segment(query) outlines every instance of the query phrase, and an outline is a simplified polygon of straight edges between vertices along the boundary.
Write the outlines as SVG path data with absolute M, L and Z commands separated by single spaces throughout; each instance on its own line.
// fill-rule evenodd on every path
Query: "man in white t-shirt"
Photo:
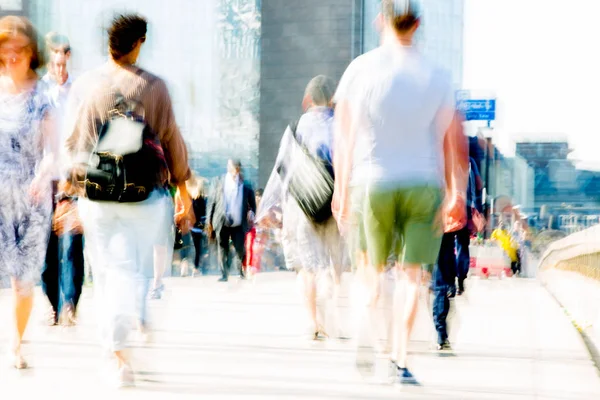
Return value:
M 382 29 L 382 43 L 380 47 L 361 56 L 352 62 L 342 77 L 335 97 L 336 107 L 336 128 L 334 168 L 336 172 L 336 193 L 333 206 L 336 217 L 343 231 L 348 231 L 347 221 L 353 219 L 359 235 L 354 252 L 363 263 L 362 268 L 371 289 L 370 305 L 373 313 L 380 296 L 382 276 L 391 253 L 397 263 L 402 265 L 406 281 L 404 318 L 400 325 L 398 354 L 390 356 L 400 384 L 418 384 L 406 365 L 408 343 L 416 315 L 422 264 L 435 264 L 440 246 L 443 227 L 438 217 L 446 193 L 446 203 L 452 205 L 458 202 L 457 197 L 464 196 L 455 186 L 455 180 L 450 175 L 453 157 L 444 157 L 444 150 L 455 113 L 450 75 L 429 62 L 413 46 L 413 39 L 420 23 L 419 8 L 415 0 L 383 0 L 380 18 Z M 362 343 L 358 355 L 358 365 L 371 371 L 374 357 L 371 346 Z

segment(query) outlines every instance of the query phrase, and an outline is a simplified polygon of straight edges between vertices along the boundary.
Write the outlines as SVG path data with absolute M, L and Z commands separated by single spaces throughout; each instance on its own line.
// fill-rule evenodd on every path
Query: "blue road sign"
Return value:
M 495 112 L 477 111 L 471 111 L 464 113 L 464 114 L 466 121 L 480 120 L 487 121 L 491 121 L 495 120 Z
M 465 115 L 466 120 L 484 120 L 488 121 L 495 120 L 495 109 L 496 103 L 495 99 L 479 100 L 481 99 L 458 99 L 457 104 L 457 109 Z

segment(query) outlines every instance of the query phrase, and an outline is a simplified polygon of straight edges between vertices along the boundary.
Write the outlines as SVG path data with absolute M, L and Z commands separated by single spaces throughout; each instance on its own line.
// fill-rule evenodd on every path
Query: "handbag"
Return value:
M 333 168 L 330 162 L 322 157 L 312 154 L 308 149 L 298 138 L 296 132 L 297 122 L 289 125 L 292 136 L 290 152 L 292 168 L 283 163 L 277 167 L 277 171 L 284 181 L 288 182 L 287 189 L 289 193 L 295 200 L 300 208 L 310 221 L 316 224 L 324 223 L 332 217 L 331 203 L 333 198 L 334 184 L 334 177 Z
M 473 234 L 481 233 L 485 228 L 487 222 L 485 218 L 477 209 L 473 208 L 472 209 L 472 214 L 471 219 L 469 222 L 469 229 L 472 233 Z

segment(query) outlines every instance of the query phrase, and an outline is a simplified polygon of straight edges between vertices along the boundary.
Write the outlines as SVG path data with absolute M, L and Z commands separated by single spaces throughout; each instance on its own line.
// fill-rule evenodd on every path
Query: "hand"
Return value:
M 186 183 L 178 185 L 177 190 L 175 197 L 175 214 L 174 216 L 175 222 L 179 227 L 187 219 L 189 214 L 192 207 L 192 201 L 187 191 Z
M 443 208 L 444 224 L 444 232 L 454 232 L 460 230 L 467 224 L 466 201 L 463 196 L 456 195 L 450 197 L 448 202 L 446 202 Z
M 332 201 L 332 212 L 333 216 L 337 223 L 339 232 L 344 237 L 349 225 L 349 216 L 348 203 L 345 195 L 341 195 L 339 191 L 335 191 Z
M 37 176 L 36 176 L 31 183 L 29 189 L 29 195 L 33 202 L 37 204 L 41 204 L 44 194 L 48 191 L 44 187 L 43 180 Z
M 213 224 L 207 223 L 205 229 L 206 234 L 209 239 L 211 239 L 213 235 L 214 229 L 212 225 Z

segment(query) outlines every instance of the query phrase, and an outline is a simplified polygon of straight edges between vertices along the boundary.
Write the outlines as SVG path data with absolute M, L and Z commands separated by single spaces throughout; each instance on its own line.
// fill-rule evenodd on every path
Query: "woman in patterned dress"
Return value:
M 33 303 L 33 288 L 39 280 L 43 265 L 48 236 L 52 203 L 50 181 L 53 165 L 52 156 L 57 150 L 46 145 L 52 142 L 52 125 L 49 104 L 35 70 L 43 64 L 37 44 L 37 35 L 31 23 L 24 18 L 9 16 L 0 19 L 0 246 L 0 281 L 10 280 L 14 298 L 15 337 L 10 349 L 11 365 L 18 369 L 28 367 L 21 354 L 22 339 L 30 316 Z

